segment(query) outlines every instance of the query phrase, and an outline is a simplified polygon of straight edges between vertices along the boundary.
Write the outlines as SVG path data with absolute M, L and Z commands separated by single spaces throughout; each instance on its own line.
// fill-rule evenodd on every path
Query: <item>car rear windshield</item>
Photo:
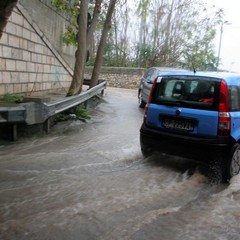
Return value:
M 213 110 L 217 110 L 218 106 L 217 101 L 218 103 L 218 94 L 217 94 L 219 87 L 219 81 L 212 79 L 207 78 L 191 77 L 159 77 L 153 95 L 153 102 L 161 104 L 182 106 L 192 108 L 204 109 Z

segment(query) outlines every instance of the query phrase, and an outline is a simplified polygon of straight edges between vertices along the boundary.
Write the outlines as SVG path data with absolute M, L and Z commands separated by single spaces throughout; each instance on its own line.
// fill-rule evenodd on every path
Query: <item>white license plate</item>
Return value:
M 187 131 L 193 131 L 193 122 L 188 120 L 178 119 L 163 119 L 162 126 L 163 124 L 163 127 L 170 129 L 177 129 Z

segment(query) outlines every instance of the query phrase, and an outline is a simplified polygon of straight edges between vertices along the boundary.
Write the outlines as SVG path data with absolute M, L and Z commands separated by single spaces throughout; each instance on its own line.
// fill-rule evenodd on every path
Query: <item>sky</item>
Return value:
M 216 46 L 216 53 L 218 56 L 219 47 L 220 44 L 220 61 L 221 65 L 218 67 L 225 70 L 236 71 L 240 72 L 240 10 L 239 12 L 240 6 L 240 0 L 208 0 L 208 5 L 215 5 L 216 8 L 223 8 L 225 14 L 224 21 L 227 21 L 231 24 L 224 24 L 223 27 L 222 37 L 222 41 L 221 46 L 220 43 L 220 26 L 219 26 L 215 44 Z

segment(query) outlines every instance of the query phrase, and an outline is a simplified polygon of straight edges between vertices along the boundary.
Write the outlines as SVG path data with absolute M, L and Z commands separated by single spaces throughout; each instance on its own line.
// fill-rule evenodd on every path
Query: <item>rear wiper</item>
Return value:
M 147 84 L 153 84 L 153 82 L 149 80 L 145 82 L 149 83 Z
M 185 105 L 191 105 L 188 101 L 184 100 L 178 100 L 174 101 L 162 101 L 162 103 L 169 105 L 176 105 L 180 106 Z
M 161 101 L 156 101 L 161 104 L 172 105 L 176 105 L 177 104 L 178 105 L 182 104 L 175 101 L 171 101 L 159 100 Z
M 174 102 L 181 105 L 184 104 L 190 104 L 185 100 L 178 100 Z

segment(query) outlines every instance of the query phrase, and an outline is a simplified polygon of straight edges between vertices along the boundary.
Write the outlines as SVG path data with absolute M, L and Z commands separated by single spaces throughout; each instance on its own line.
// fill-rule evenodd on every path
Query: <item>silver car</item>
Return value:
M 153 83 L 156 77 L 162 74 L 164 74 L 173 72 L 177 72 L 188 71 L 186 70 L 176 68 L 160 67 L 151 67 L 145 71 L 144 75 L 141 80 L 138 92 L 138 104 L 140 108 L 144 108 L 148 100 L 152 86 Z

